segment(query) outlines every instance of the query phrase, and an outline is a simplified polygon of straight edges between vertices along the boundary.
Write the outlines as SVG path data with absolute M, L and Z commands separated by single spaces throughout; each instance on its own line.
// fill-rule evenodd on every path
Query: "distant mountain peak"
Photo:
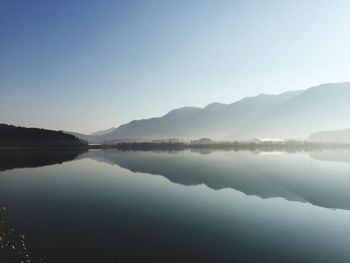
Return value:
M 209 104 L 202 109 L 207 110 L 211 110 L 209 111 L 218 110 L 223 108 L 228 105 L 226 104 L 225 104 L 217 102 L 212 102 L 214 103 Z
M 167 116 L 181 114 L 189 113 L 191 112 L 195 112 L 200 110 L 202 109 L 198 107 L 186 106 L 184 107 L 178 108 L 170 111 L 164 116 Z
M 117 128 L 113 127 L 105 130 L 100 130 L 90 134 L 92 136 L 99 136 L 107 134 L 111 132 Z

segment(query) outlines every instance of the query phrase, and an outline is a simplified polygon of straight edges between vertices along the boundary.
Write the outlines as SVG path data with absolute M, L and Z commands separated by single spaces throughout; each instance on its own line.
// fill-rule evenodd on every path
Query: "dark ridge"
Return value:
M 43 129 L 18 127 L 12 125 L 0 124 L 0 147 L 4 148 L 9 147 L 19 147 L 17 148 L 26 147 L 74 147 L 87 145 L 86 142 L 72 135 L 64 133 L 61 131 L 56 131 Z

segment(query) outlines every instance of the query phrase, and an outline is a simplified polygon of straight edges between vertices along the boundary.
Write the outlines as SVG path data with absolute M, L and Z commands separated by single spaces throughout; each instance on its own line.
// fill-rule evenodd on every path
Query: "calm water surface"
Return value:
M 340 150 L 295 153 L 231 151 L 175 152 L 121 152 L 113 150 L 93 150 L 83 153 L 1 152 L 0 157 L 0 201 L 7 211 L 6 221 L 20 234 L 24 234 L 29 245 L 31 262 L 40 262 L 38 258 L 44 256 L 47 262 L 237 262 L 299 262 L 350 262 L 350 151 Z

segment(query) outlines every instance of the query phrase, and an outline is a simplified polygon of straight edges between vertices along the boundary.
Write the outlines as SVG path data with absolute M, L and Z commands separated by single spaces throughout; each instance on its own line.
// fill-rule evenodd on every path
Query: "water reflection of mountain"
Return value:
M 205 155 L 188 152 L 173 153 L 155 152 L 122 152 L 114 150 L 105 150 L 103 151 L 91 151 L 81 156 L 116 164 L 131 171 L 163 176 L 173 182 L 184 185 L 199 185 L 203 184 L 215 190 L 231 188 L 249 195 L 254 195 L 263 198 L 269 198 L 278 197 L 293 201 L 308 202 L 321 207 L 339 209 L 350 209 L 350 171 L 350 167 L 339 169 L 331 163 L 318 161 L 310 157 L 309 153 L 287 154 L 258 154 L 250 152 L 215 152 Z
M 324 161 L 340 162 L 345 163 L 350 163 L 350 152 L 349 150 L 345 150 L 339 149 L 338 150 L 320 151 L 311 152 L 310 155 L 312 158 L 317 160 Z
M 87 151 L 85 149 L 81 148 L 73 148 L 71 149 L 40 149 L 32 150 L 34 149 L 22 150 L 0 150 L 0 171 L 12 169 L 16 168 L 37 167 L 54 164 L 61 163 L 74 159 L 82 153 Z

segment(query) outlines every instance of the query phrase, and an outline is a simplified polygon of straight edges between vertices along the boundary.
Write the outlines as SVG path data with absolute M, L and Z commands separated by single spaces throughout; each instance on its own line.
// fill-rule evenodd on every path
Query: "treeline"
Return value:
M 120 143 L 110 146 L 113 148 L 124 151 L 130 151 L 145 150 L 143 151 L 152 150 L 178 150 L 176 151 L 185 150 L 188 146 L 184 143 L 180 143 L 182 142 L 176 143 L 166 143 L 146 142 L 131 142 L 129 143 Z
M 23 147 L 71 147 L 84 146 L 88 144 L 86 142 L 79 139 L 72 135 L 66 134 L 61 131 L 55 131 L 35 128 L 31 128 L 17 127 L 12 125 L 0 124 L 0 147 L 4 148 L 9 147 L 16 147 L 20 148 Z
M 319 150 L 327 148 L 350 148 L 350 144 L 342 144 L 324 143 L 296 141 L 280 142 L 263 142 L 259 143 L 251 142 L 242 142 L 237 141 L 233 142 L 221 142 L 205 144 L 189 143 L 180 142 L 174 143 L 166 143 L 144 142 L 134 142 L 120 143 L 112 145 L 105 145 L 106 148 L 115 148 L 119 150 L 126 151 L 139 151 L 137 150 L 146 151 L 162 150 L 171 151 L 179 151 L 189 149 L 194 149 L 203 150 L 207 149 L 216 150 L 233 150 L 237 151 L 244 150 L 256 151 L 254 150 L 263 151 L 278 151 L 295 152 L 302 151 Z

